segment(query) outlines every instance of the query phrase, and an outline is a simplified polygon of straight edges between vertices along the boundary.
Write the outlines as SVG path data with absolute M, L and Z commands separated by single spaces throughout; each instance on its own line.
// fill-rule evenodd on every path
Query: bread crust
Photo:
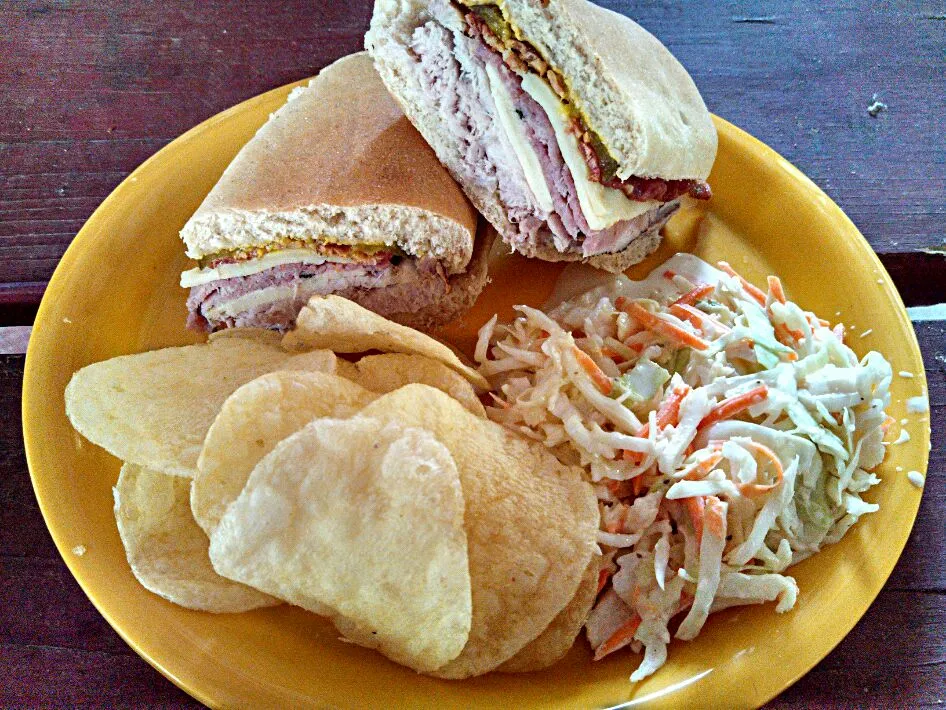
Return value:
M 285 105 L 275 112 L 238 154 L 180 234 L 194 259 L 223 250 L 269 243 L 278 237 L 319 238 L 347 244 L 369 243 L 395 245 L 414 255 L 436 256 L 450 273 L 462 273 L 472 254 L 478 216 L 462 192 L 386 90 L 366 53 L 362 52 L 339 60 L 325 69 L 304 88 L 295 90 Z
M 628 17 L 584 0 L 503 0 L 508 16 L 523 34 L 569 82 L 576 107 L 588 118 L 589 125 L 600 137 L 620 166 L 620 178 L 632 176 L 706 180 L 710 172 L 717 150 L 717 134 L 710 115 L 696 86 L 686 69 L 660 41 Z
M 581 83 L 584 97 L 592 97 L 588 105 L 607 103 L 617 115 L 601 125 L 592 125 L 609 142 L 604 125 L 613 126 L 625 142 L 632 139 L 648 149 L 641 163 L 633 163 L 632 175 L 659 175 L 668 179 L 706 178 L 716 154 L 716 133 L 710 117 L 689 75 L 662 44 L 631 20 L 581 0 L 549 0 L 547 5 L 529 0 L 506 0 L 507 12 L 528 38 L 545 38 L 569 60 L 553 64 L 565 72 L 573 65 L 576 76 L 586 71 L 609 77 Z M 408 43 L 413 29 L 433 19 L 425 0 L 378 0 L 365 43 L 386 86 L 476 207 L 514 248 L 527 256 L 550 261 L 582 261 L 615 273 L 641 261 L 659 245 L 662 221 L 637 237 L 623 251 L 586 258 L 576 251 L 560 252 L 553 246 L 550 233 L 544 242 L 522 244 L 497 192 L 489 186 L 466 179 L 463 163 L 451 146 L 454 139 L 436 113 L 425 105 L 424 97 L 405 52 L 398 50 Z M 656 95 L 643 76 L 634 76 L 639 66 L 667 79 L 671 84 Z M 689 133 L 676 134 L 667 127 L 686 116 Z M 649 92 L 650 105 L 631 95 L 637 90 Z M 591 33 L 605 26 L 609 44 Z M 664 166 L 662 172 L 639 166 L 652 164 Z M 625 57 L 641 55 L 642 61 L 627 62 Z M 538 49 L 553 54 L 539 41 Z M 650 109 L 657 115 L 648 119 Z
M 481 220 L 472 255 L 465 272 L 449 279 L 450 292 L 434 306 L 427 307 L 411 312 L 401 312 L 387 315 L 393 320 L 405 325 L 424 331 L 429 331 L 447 325 L 467 311 L 475 302 L 488 280 L 488 265 L 489 257 L 497 235 L 495 230 L 486 220 Z

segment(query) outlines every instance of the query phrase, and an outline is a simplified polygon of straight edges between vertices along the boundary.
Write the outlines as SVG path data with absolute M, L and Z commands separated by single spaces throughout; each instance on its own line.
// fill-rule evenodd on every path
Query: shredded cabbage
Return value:
M 635 682 L 657 671 L 667 658 L 671 618 L 683 616 L 675 637 L 694 639 L 712 612 L 732 606 L 775 602 L 778 613 L 791 610 L 800 590 L 786 569 L 840 539 L 860 516 L 878 510 L 860 496 L 880 481 L 872 471 L 882 462 L 892 368 L 883 356 L 873 351 L 860 360 L 842 341 L 843 332 L 775 293 L 756 290 L 732 272 L 724 273 L 690 255 L 676 255 L 640 283 L 619 277 L 559 305 L 547 313 L 520 305 L 515 321 L 499 326 L 495 317 L 483 325 L 475 357 L 494 389 L 495 406 L 487 407 L 490 418 L 544 442 L 564 462 L 582 466 L 598 497 L 602 521 L 598 541 L 608 561 L 605 586 L 585 625 L 588 638 L 596 652 L 609 641 L 602 654 L 625 646 L 645 656 L 631 678 Z

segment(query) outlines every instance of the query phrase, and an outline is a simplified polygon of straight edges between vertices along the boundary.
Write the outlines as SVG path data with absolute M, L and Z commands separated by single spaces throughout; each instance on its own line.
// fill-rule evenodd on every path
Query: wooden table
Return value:
M 370 2 L 230 1 L 6 0 L 0 7 L 0 326 L 28 326 L 59 257 L 89 214 L 134 167 L 190 126 L 248 97 L 314 73 L 337 57 L 358 50 L 370 15 Z M 874 3 L 864 0 L 833 3 L 710 1 L 610 3 L 662 38 L 691 71 L 710 108 L 777 149 L 827 191 L 862 230 L 894 278 L 909 307 L 946 301 L 946 130 L 946 6 L 941 2 Z M 134 654 L 95 611 L 68 572 L 48 536 L 30 487 L 19 426 L 23 355 L 0 356 L 0 528 L 0 706 L 194 706 L 198 705 Z M 946 320 L 915 323 L 928 371 L 934 441 L 924 499 L 912 537 L 895 572 L 865 617 L 835 651 L 769 707 L 921 707 L 946 700 L 946 487 Z M 0 352 L 22 352 L 23 331 L 0 331 Z M 867 111 L 875 96 L 888 107 L 873 116 Z

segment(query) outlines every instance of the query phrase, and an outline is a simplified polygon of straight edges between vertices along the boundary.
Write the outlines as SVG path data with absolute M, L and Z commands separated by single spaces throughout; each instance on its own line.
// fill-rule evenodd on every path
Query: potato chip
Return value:
M 458 401 L 471 412 L 481 417 L 486 417 L 485 410 L 471 384 L 455 371 L 436 360 L 424 356 L 398 353 L 383 354 L 363 357 L 356 364 L 357 369 L 354 381 L 369 390 L 382 394 L 391 392 L 407 384 L 416 383 L 429 385 L 446 393 Z
M 288 371 L 303 371 L 324 373 L 333 375 L 338 373 L 338 366 L 339 360 L 332 351 L 323 349 L 294 354 L 289 359 L 285 361 L 280 369 Z
M 328 606 L 376 639 L 370 644 L 393 660 L 420 671 L 432 671 L 456 657 L 467 642 L 471 621 L 471 597 L 464 518 L 464 504 L 457 468 L 448 450 L 428 431 L 362 417 L 347 420 L 317 419 L 279 444 L 256 466 L 240 496 L 228 509 L 211 537 L 210 556 L 217 571 L 307 609 Z
M 301 353 L 292 353 L 293 357 L 286 361 L 284 370 L 303 370 L 323 372 L 336 375 L 337 365 L 336 367 L 337 358 L 330 349 L 308 351 Z M 284 335 L 277 331 L 264 328 L 246 327 L 233 327 L 210 333 L 207 340 L 212 343 L 221 339 L 238 338 L 256 341 L 275 347 L 280 347 Z
M 343 358 L 337 358 L 335 374 L 339 376 L 344 377 L 352 381 L 356 381 L 359 376 L 359 371 L 355 364 Z
M 87 366 L 75 373 L 65 391 L 66 412 L 73 426 L 85 437 L 122 460 L 165 473 L 193 477 L 205 434 L 225 399 L 240 386 L 265 373 L 299 364 L 317 369 L 330 358 L 309 353 L 301 360 L 295 355 L 257 339 L 228 337 L 215 339 L 212 343 L 168 348 L 139 354 L 122 356 Z
M 359 416 L 428 429 L 449 449 L 458 467 L 466 505 L 465 528 L 467 533 L 473 600 L 473 620 L 468 643 L 456 659 L 432 674 L 447 678 L 463 678 L 492 671 L 541 634 L 572 599 L 595 549 L 598 512 L 595 497 L 578 468 L 561 465 L 543 446 L 517 436 L 493 422 L 472 415 L 448 395 L 424 385 L 408 385 L 369 404 Z
M 229 338 L 239 338 L 259 341 L 274 346 L 279 346 L 282 340 L 283 334 L 277 331 L 264 328 L 246 327 L 236 327 L 232 328 L 226 328 L 209 334 L 208 341 L 213 342 L 217 340 Z
M 224 403 L 208 432 L 199 458 L 191 496 L 191 503 L 195 520 L 208 535 L 212 534 L 228 506 L 238 497 L 254 467 L 280 442 L 316 418 L 325 417 L 345 418 L 355 413 L 375 398 L 373 394 L 347 379 L 319 372 L 281 371 L 264 375 L 240 387 Z
M 536 671 L 549 667 L 565 656 L 572 646 L 588 616 L 597 596 L 599 571 L 601 557 L 595 554 L 586 569 L 576 594 L 540 636 L 528 644 L 515 655 L 498 667 L 499 671 L 512 673 Z
M 114 492 L 116 521 L 129 563 L 136 578 L 148 590 L 176 604 L 192 609 L 221 613 L 237 612 L 278 604 L 279 600 L 246 586 L 222 577 L 215 572 L 208 557 L 209 539 L 192 519 L 189 502 L 190 481 L 126 463 L 122 467 Z
M 483 376 L 463 363 L 451 349 L 442 343 L 418 331 L 391 321 L 351 301 L 334 295 L 312 297 L 299 314 L 296 321 L 296 329 L 286 334 L 282 344 L 289 350 L 303 350 L 313 348 L 329 348 L 335 352 L 350 353 L 367 352 L 373 350 L 423 355 L 439 361 L 461 374 L 477 387 L 488 390 L 488 384 Z

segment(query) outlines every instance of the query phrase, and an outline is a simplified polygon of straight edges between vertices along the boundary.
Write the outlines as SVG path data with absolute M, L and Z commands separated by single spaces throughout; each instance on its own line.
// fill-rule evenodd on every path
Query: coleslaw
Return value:
M 877 352 L 859 359 L 844 343 L 844 326 L 830 324 L 788 300 L 778 278 L 770 276 L 763 292 L 722 261 L 717 269 L 689 254 L 678 254 L 638 283 L 620 276 L 547 312 L 521 305 L 513 322 L 499 326 L 495 315 L 480 331 L 474 359 L 493 387 L 489 417 L 551 448 L 562 461 L 583 467 L 597 494 L 602 519 L 598 539 L 603 555 L 598 599 L 584 627 L 597 660 L 627 646 L 645 657 L 630 679 L 639 682 L 666 662 L 671 618 L 682 617 L 674 636 L 685 641 L 697 637 L 709 614 L 731 606 L 775 602 L 777 613 L 792 609 L 800 590 L 786 569 L 840 539 L 861 515 L 878 510 L 860 496 L 880 481 L 873 471 L 884 459 L 891 365 Z

